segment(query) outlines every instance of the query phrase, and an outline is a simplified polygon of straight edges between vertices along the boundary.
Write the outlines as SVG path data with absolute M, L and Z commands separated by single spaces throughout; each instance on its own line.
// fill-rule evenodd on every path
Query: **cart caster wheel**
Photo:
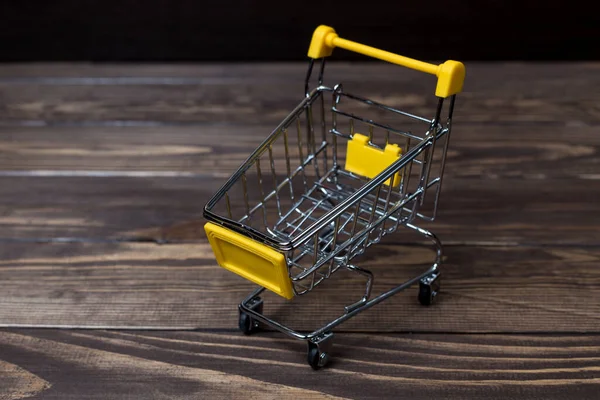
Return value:
M 258 323 L 251 318 L 251 316 L 243 312 L 240 312 L 239 317 L 239 327 L 240 331 L 246 335 L 249 335 L 255 332 L 259 329 L 258 327 Z
M 324 366 L 328 363 L 329 359 L 329 354 L 331 353 L 333 342 L 333 332 L 329 332 L 323 334 L 308 341 L 308 351 L 307 360 L 312 369 L 317 370 Z
M 243 311 L 240 304 L 239 312 L 239 316 L 238 325 L 240 331 L 247 335 L 249 335 L 259 330 L 259 322 L 250 315 Z M 247 302 L 246 306 L 261 315 L 263 311 L 263 300 L 257 296 Z
M 419 287 L 418 300 L 420 304 L 424 306 L 428 306 L 432 304 L 433 303 L 433 299 L 431 286 L 420 283 Z
M 313 368 L 311 369 L 317 370 L 326 365 L 329 360 L 328 354 L 324 352 L 320 352 L 317 346 L 309 346 L 308 354 L 307 358 L 308 364 Z
M 421 305 L 426 306 L 433 304 L 439 292 L 440 288 L 440 277 L 438 273 L 437 275 L 430 277 L 425 278 L 419 282 L 419 287 L 418 300 Z

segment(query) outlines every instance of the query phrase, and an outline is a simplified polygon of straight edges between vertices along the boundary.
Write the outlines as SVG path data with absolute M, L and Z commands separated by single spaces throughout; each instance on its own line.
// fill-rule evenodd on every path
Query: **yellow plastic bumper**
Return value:
M 220 266 L 245 278 L 287 299 L 293 298 L 294 294 L 291 281 L 289 275 L 285 256 L 272 248 L 240 234 L 210 222 L 205 225 L 205 230 L 216 259 Z

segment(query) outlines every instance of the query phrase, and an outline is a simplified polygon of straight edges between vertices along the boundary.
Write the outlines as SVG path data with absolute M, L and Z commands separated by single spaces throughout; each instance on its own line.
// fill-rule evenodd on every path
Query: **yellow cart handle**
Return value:
M 339 37 L 333 28 L 321 24 L 314 32 L 308 52 L 309 57 L 315 59 L 326 57 L 331 55 L 334 48 L 338 47 L 409 68 L 437 76 L 436 96 L 444 98 L 458 93 L 462 91 L 465 74 L 465 67 L 461 62 L 450 60 L 438 65 L 428 63 L 399 55 L 344 39 Z

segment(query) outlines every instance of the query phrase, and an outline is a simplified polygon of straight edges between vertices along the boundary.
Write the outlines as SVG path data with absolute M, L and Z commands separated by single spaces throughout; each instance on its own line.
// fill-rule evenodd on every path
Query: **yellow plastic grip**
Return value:
M 333 28 L 321 24 L 314 32 L 308 52 L 308 56 L 314 59 L 326 57 L 331 55 L 335 47 L 338 47 L 405 67 L 437 76 L 438 80 L 435 94 L 439 97 L 445 98 L 458 93 L 462 91 L 465 74 L 465 67 L 461 62 L 450 60 L 438 65 L 427 63 L 347 40 L 339 37 Z

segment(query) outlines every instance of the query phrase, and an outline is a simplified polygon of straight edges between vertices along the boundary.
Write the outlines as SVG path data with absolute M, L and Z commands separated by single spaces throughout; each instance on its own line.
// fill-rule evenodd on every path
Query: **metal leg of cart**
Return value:
M 431 272 L 419 280 L 419 288 L 418 299 L 421 304 L 425 306 L 432 305 L 440 291 L 441 277 L 439 268 L 441 263 L 442 253 L 443 248 L 439 239 L 431 232 L 427 230 L 411 224 L 405 225 L 433 241 L 436 251 L 436 260 L 431 268 Z
M 306 341 L 308 345 L 307 361 L 313 369 L 318 369 L 326 365 L 329 360 L 333 341 L 333 334 L 332 329 L 361 312 L 379 303 L 418 282 L 419 286 L 418 301 L 424 305 L 431 305 L 436 298 L 440 289 L 440 268 L 442 256 L 442 245 L 438 238 L 429 231 L 411 224 L 406 224 L 407 227 L 431 240 L 434 246 L 436 253 L 435 261 L 429 269 L 420 275 L 401 284 L 373 298 L 370 297 L 373 280 L 373 274 L 368 270 L 351 265 L 346 266 L 350 270 L 356 272 L 366 277 L 367 281 L 365 293 L 359 301 L 346 307 L 343 314 L 320 328 L 308 334 L 298 332 L 269 318 L 262 313 L 263 307 L 263 301 L 260 296 L 266 289 L 260 287 L 239 304 L 239 328 L 245 334 L 250 334 L 256 331 L 261 323 L 296 339 Z

